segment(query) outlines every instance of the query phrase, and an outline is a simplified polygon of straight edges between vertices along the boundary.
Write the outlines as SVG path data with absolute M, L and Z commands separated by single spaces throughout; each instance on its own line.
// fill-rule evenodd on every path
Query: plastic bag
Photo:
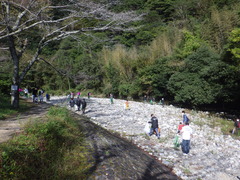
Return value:
M 178 148 L 180 145 L 180 139 L 178 134 L 177 134 L 174 139 L 174 142 L 173 143 L 175 148 Z
M 77 112 L 78 108 L 78 107 L 75 103 L 74 108 Z
M 144 132 L 148 134 L 150 133 L 151 125 L 151 124 L 147 122 L 144 128 Z

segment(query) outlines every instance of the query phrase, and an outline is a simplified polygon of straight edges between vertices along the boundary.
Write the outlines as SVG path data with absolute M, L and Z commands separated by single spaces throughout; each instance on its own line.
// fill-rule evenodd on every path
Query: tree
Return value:
M 239 78 L 237 78 L 237 72 L 234 72 L 232 68 L 227 64 L 222 61 L 219 55 L 213 52 L 207 47 L 199 47 L 196 52 L 188 56 L 185 60 L 184 65 L 180 71 L 173 74 L 168 82 L 168 88 L 169 92 L 173 95 L 176 102 L 184 103 L 186 104 L 198 106 L 202 105 L 218 103 L 219 102 L 223 103 L 227 103 L 233 101 L 235 95 L 237 95 L 236 90 L 238 88 L 238 84 Z
M 40 56 L 44 48 L 54 41 L 63 39 L 78 33 L 84 33 L 94 31 L 99 31 L 112 30 L 116 31 L 131 30 L 135 28 L 125 28 L 122 26 L 134 21 L 141 20 L 142 15 L 138 15 L 132 12 L 118 13 L 114 13 L 109 10 L 106 5 L 103 6 L 87 0 L 65 0 L 64 3 L 60 4 L 56 1 L 57 5 L 52 1 L 42 0 L 44 1 L 28 0 L 1 0 L 1 11 L 0 38 L 1 44 L 8 48 L 13 64 L 13 74 L 12 83 L 14 88 L 12 92 L 12 106 L 16 108 L 19 106 L 19 97 L 18 88 L 28 72 L 37 61 L 41 61 Z M 33 53 L 29 61 L 22 70 L 20 67 L 21 59 L 26 50 L 31 50 Z M 30 37 L 28 35 L 33 33 L 33 30 L 35 32 L 33 41 L 29 41 Z M 94 23 L 83 23 L 84 21 L 92 22 Z
M 237 28 L 233 30 L 232 31 L 230 34 L 229 41 L 230 41 L 229 45 L 230 43 L 228 51 L 230 51 L 233 56 L 233 58 L 235 58 L 237 62 L 238 66 L 240 63 L 239 61 L 240 57 L 240 44 L 239 46 L 240 38 L 240 28 Z
M 157 13 L 157 15 L 161 17 L 162 20 L 166 21 L 170 21 L 172 20 L 172 16 L 171 16 L 174 11 L 174 5 L 173 7 L 174 1 L 175 0 L 148 0 L 145 5 L 147 9 L 149 9 L 151 12 L 152 14 L 153 12 Z
M 164 96 L 165 98 L 167 95 L 167 82 L 171 75 L 171 71 L 169 67 L 167 66 L 167 62 L 170 61 L 170 58 L 166 57 L 165 58 L 161 58 L 156 60 L 156 62 L 154 62 L 154 64 L 148 66 L 140 70 L 139 79 L 139 80 L 141 84 L 142 93 L 154 96 L 157 98 Z

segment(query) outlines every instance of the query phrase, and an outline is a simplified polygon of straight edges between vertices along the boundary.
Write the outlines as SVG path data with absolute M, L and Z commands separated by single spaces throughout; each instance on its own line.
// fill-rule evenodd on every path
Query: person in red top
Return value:
M 183 125 L 181 121 L 178 126 L 178 130 L 177 133 L 179 134 L 183 127 L 184 127 L 184 123 Z

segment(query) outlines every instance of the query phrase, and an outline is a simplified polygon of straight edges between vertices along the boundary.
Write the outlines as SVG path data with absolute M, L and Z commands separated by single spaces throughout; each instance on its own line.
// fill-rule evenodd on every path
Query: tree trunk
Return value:
M 67 77 L 68 80 L 69 92 L 71 88 L 70 79 L 71 78 Z
M 19 91 L 18 90 L 16 91 L 17 90 L 12 90 L 11 97 L 11 104 L 13 108 L 18 108 L 19 106 Z
M 9 48 L 10 52 L 13 62 L 13 74 L 12 83 L 13 81 L 12 87 L 16 87 L 12 89 L 11 90 L 11 104 L 13 108 L 18 108 L 19 106 L 19 92 L 18 90 L 20 85 L 19 78 L 19 56 L 18 58 L 14 42 L 14 38 L 13 36 L 9 36 L 8 41 L 9 39 Z

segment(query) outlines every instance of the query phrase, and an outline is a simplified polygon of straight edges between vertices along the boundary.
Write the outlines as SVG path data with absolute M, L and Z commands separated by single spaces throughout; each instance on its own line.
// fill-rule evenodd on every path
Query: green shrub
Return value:
M 20 108 L 18 109 L 13 109 L 11 105 L 11 99 L 10 101 L 11 97 L 7 95 L 5 95 L 0 93 L 0 119 L 4 119 L 6 118 L 10 115 L 18 112 L 22 112 L 28 110 L 30 106 L 30 105 L 25 102 L 25 101 L 20 99 Z
M 53 107 L 49 111 L 47 116 L 40 119 L 31 120 L 24 128 L 24 132 L 10 140 L 9 142 L 0 145 L 0 151 L 1 155 L 0 164 L 1 169 L 0 172 L 0 179 L 57 179 L 68 178 L 83 179 L 87 177 L 87 172 L 91 164 L 87 162 L 88 151 L 85 147 L 84 140 L 76 120 L 74 120 L 66 109 Z M 73 163 L 79 165 L 74 167 Z

